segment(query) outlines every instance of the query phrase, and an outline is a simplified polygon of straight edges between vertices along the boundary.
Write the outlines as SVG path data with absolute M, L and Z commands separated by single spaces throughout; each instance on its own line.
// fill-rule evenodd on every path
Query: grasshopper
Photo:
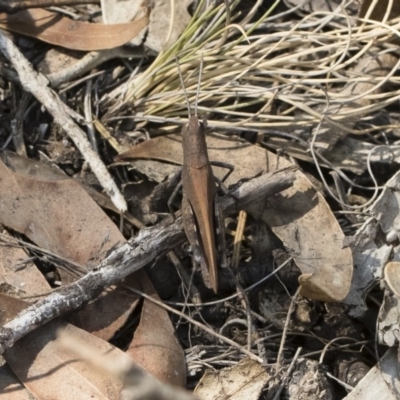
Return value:
M 178 61 L 177 63 L 180 79 L 185 95 L 188 109 L 189 119 L 182 129 L 183 163 L 181 176 L 183 197 L 182 202 L 182 216 L 185 233 L 192 248 L 194 261 L 201 266 L 202 276 L 207 287 L 212 289 L 216 294 L 218 290 L 218 264 L 226 265 L 226 256 L 224 234 L 224 221 L 217 191 L 216 182 L 208 155 L 205 134 L 207 124 L 205 119 L 199 121 L 197 114 L 197 107 L 203 61 L 201 59 L 200 70 L 200 75 L 196 94 L 195 115 L 191 115 L 190 106 Z M 231 169 L 228 165 L 215 164 Z M 229 171 L 224 178 L 225 179 L 233 171 Z

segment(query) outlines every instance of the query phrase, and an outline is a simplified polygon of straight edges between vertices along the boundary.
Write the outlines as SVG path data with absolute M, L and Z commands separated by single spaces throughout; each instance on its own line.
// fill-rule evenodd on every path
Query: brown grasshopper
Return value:
M 218 264 L 226 264 L 226 259 L 224 235 L 224 222 L 217 192 L 216 182 L 208 155 L 205 137 L 206 120 L 199 121 L 197 114 L 197 107 L 202 65 L 201 60 L 200 69 L 200 74 L 196 96 L 195 115 L 191 115 L 190 106 L 179 65 L 177 62 L 181 82 L 186 98 L 189 116 L 189 120 L 182 130 L 183 159 L 182 178 L 183 197 L 182 202 L 182 215 L 184 229 L 193 252 L 194 261 L 200 264 L 204 281 L 207 287 L 212 288 L 216 294 L 218 290 Z M 215 164 L 231 169 L 224 178 L 225 180 L 232 171 L 231 166 L 221 163 Z

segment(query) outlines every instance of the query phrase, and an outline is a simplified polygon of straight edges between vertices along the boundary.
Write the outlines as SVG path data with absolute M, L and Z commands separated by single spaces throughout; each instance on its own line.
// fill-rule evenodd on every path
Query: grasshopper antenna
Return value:
M 202 53 L 201 58 L 200 67 L 198 83 L 197 87 L 195 103 L 195 116 L 197 117 L 198 104 L 200 88 L 201 84 L 202 73 L 203 65 L 203 55 Z
M 178 59 L 175 56 L 175 59 L 177 66 L 178 71 L 181 83 L 181 85 L 183 89 L 186 101 L 188 112 L 189 118 L 191 118 L 191 111 L 190 104 L 186 89 L 183 79 L 183 77 Z

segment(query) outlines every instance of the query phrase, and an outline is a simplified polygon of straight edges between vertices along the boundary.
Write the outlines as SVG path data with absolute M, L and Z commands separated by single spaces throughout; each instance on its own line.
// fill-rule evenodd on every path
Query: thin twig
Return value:
M 280 395 L 290 376 L 298 358 L 301 352 L 302 348 L 303 347 L 299 347 L 296 352 L 290 364 L 286 374 L 285 375 L 284 379 L 282 379 L 279 387 L 273 399 L 274 400 L 279 400 L 280 396 Z
M 254 360 L 263 363 L 263 359 L 255 355 L 255 354 L 241 346 L 232 340 L 216 332 L 212 329 L 205 325 L 197 321 L 177 310 L 169 306 L 162 302 L 157 300 L 138 290 L 128 287 L 129 290 L 136 294 L 141 296 L 163 308 L 170 312 L 175 314 L 185 319 L 192 324 L 198 327 L 217 338 L 223 342 L 235 348 L 241 352 L 245 354 Z
M 294 309 L 298 295 L 299 297 L 300 290 L 300 286 L 292 298 L 287 314 L 287 315 L 284 327 L 282 334 L 282 337 L 279 350 L 278 352 L 275 370 L 277 372 L 280 370 L 282 362 L 283 356 L 284 347 L 291 317 L 291 315 L 294 310 Z

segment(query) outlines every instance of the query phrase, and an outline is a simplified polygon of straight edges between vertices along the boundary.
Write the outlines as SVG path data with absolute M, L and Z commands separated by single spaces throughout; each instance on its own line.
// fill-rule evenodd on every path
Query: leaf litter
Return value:
M 157 224 L 161 232 L 169 223 L 167 200 L 175 189 L 182 160 L 181 138 L 175 132 L 188 118 L 174 58 L 179 58 L 190 103 L 196 97 L 200 58 L 204 60 L 197 110 L 209 120 L 208 150 L 211 161 L 226 161 L 236 167 L 224 185 L 230 190 L 261 175 L 297 165 L 294 183 L 267 197 L 255 197 L 240 215 L 225 218 L 227 253 L 232 268 L 220 269 L 221 291 L 215 296 L 202 283 L 199 272 L 192 270 L 189 246 L 170 246 L 166 256 L 159 254 L 145 270 L 134 273 L 115 287 L 107 288 L 86 306 L 63 317 L 70 322 L 52 321 L 16 342 L 4 355 L 16 376 L 2 366 L 0 383 L 6 397 L 14 388 L 25 397 L 47 398 L 56 378 L 65 383 L 70 371 L 79 379 L 96 381 L 94 398 L 123 398 L 128 385 L 121 374 L 102 381 L 103 371 L 91 370 L 89 380 L 84 360 L 71 366 L 65 351 L 52 348 L 56 326 L 66 326 L 70 334 L 97 348 L 93 354 L 109 351 L 120 353 L 128 363 L 134 361 L 166 383 L 194 388 L 201 398 L 240 398 L 247 389 L 249 398 L 304 398 L 351 399 L 372 398 L 374 384 L 385 398 L 395 398 L 399 380 L 394 372 L 398 353 L 389 349 L 398 345 L 399 241 L 398 212 L 398 86 L 397 23 L 399 11 L 394 1 L 333 2 L 288 0 L 265 5 L 240 1 L 192 4 L 154 2 L 141 26 L 128 22 L 138 14 L 135 8 L 113 10 L 113 1 L 102 2 L 104 21 L 126 25 L 99 26 L 99 6 L 70 6 L 49 11 L 38 9 L 4 16 L 4 20 L 17 21 L 18 33 L 76 50 L 99 50 L 49 69 L 55 96 L 61 96 L 70 115 L 87 130 L 90 143 L 125 197 L 130 209 L 124 216 L 98 192 L 106 183 L 93 169 L 96 164 L 84 147 L 74 148 L 69 125 L 58 127 L 35 99 L 23 95 L 18 82 L 31 92 L 22 70 L 15 71 L 5 63 L 0 73 L 9 86 L 2 86 L 4 124 L 1 133 L 3 149 L 12 150 L 2 154 L 0 190 L 1 222 L 11 235 L 2 234 L 1 310 L 15 317 L 12 305 L 24 299 L 33 302 L 69 285 L 101 263 L 131 236 L 145 237 L 144 225 Z M 21 30 L 24 14 L 61 18 L 69 32 L 72 23 L 87 30 L 72 33 L 75 43 L 53 32 L 51 26 Z M 32 38 L 17 43 L 33 64 L 53 49 L 41 46 Z M 84 397 L 85 387 L 75 382 L 57 393 L 56 398 Z M 136 36 L 135 43 L 156 52 L 145 57 L 134 49 L 115 49 Z M 160 298 L 176 310 L 169 313 L 158 305 Z M 237 372 L 244 376 L 237 390 L 229 382 L 239 383 Z M 214 166 L 214 174 L 222 179 L 223 169 Z M 172 205 L 179 219 L 179 200 Z M 148 35 L 136 35 L 148 25 Z M 30 156 L 16 158 L 13 151 Z M 262 363 L 244 358 L 246 353 Z M 27 344 L 38 342 L 40 349 Z M 18 377 L 28 391 L 18 385 Z M 107 210 L 106 215 L 94 201 Z

